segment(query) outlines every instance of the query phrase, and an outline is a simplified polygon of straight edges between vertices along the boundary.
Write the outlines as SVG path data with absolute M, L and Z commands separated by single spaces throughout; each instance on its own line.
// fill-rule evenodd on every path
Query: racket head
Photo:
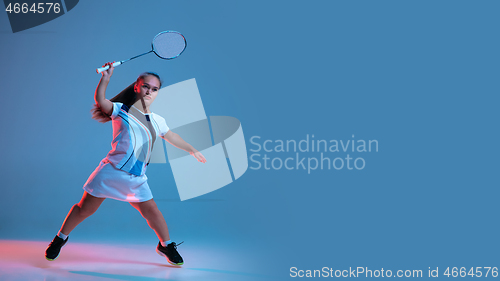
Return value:
M 152 48 L 154 53 L 160 58 L 169 60 L 178 57 L 185 49 L 187 45 L 187 42 L 184 36 L 180 33 L 176 31 L 164 31 L 157 34 L 154 38 L 152 42 Z

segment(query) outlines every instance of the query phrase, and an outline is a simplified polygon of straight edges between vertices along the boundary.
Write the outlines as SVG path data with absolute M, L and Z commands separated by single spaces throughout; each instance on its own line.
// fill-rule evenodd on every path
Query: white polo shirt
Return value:
M 164 118 L 154 113 L 145 114 L 132 105 L 130 108 L 123 104 L 118 102 L 114 102 L 112 115 L 110 116 L 112 120 L 113 133 L 112 148 L 106 157 L 115 167 L 131 174 L 139 176 L 144 175 L 151 155 L 152 148 L 158 137 L 163 137 L 169 130 Z M 160 141 L 157 145 L 161 145 Z

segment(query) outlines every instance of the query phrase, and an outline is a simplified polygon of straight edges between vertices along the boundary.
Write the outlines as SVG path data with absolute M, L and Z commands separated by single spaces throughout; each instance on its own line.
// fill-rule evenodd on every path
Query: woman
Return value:
M 128 202 L 137 209 L 156 233 L 160 241 L 157 247 L 157 252 L 161 255 L 166 257 L 168 262 L 175 265 L 183 265 L 183 260 L 176 249 L 179 244 L 171 241 L 165 220 L 154 201 L 148 185 L 145 173 L 156 137 L 161 137 L 173 145 L 190 153 L 200 162 L 205 164 L 206 160 L 203 155 L 186 142 L 178 135 L 170 131 L 164 119 L 160 116 L 150 112 L 149 108 L 156 97 L 161 86 L 161 81 L 157 74 L 148 72 L 143 74 L 132 84 L 116 96 L 110 100 L 105 98 L 105 91 L 112 75 L 114 69 L 111 63 L 107 63 L 103 66 L 109 66 L 108 70 L 102 72 L 102 76 L 95 93 L 95 103 L 93 113 L 93 118 L 101 122 L 106 122 L 112 120 L 113 134 L 112 149 L 90 176 L 84 186 L 84 193 L 81 201 L 73 206 L 62 225 L 61 229 L 46 249 L 45 258 L 52 261 L 58 257 L 61 247 L 65 245 L 72 230 L 80 223 L 95 212 L 106 197 Z

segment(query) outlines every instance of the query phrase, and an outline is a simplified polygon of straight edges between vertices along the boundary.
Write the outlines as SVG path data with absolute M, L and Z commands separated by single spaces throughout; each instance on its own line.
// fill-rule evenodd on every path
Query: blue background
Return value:
M 112 1 L 81 1 L 72 11 L 47 23 L 13 35 L 5 12 L 0 13 L 1 118 L 2 176 L 0 207 L 0 238 L 50 241 L 59 228 L 68 210 L 80 199 L 86 179 L 110 149 L 111 123 L 101 124 L 90 118 L 93 95 L 100 77 L 94 70 L 108 61 L 121 60 L 148 51 L 153 36 L 163 30 L 178 30 L 186 36 L 189 45 L 181 57 L 167 62 L 151 54 L 116 68 L 106 94 L 109 99 L 135 80 L 142 71 L 158 71 L 166 86 L 195 77 L 207 115 L 234 116 L 241 121 L 250 157 L 256 147 L 249 142 L 251 136 L 260 136 L 262 140 L 301 140 L 314 134 L 315 139 L 335 140 L 379 140 L 379 152 L 350 154 L 367 160 L 364 170 L 282 170 L 249 169 L 241 178 L 226 187 L 192 200 L 180 202 L 169 164 L 150 164 L 148 175 L 153 194 L 168 222 L 173 240 L 200 241 L 233 249 L 235 255 L 221 261 L 221 269 L 232 270 L 236 260 L 243 261 L 238 270 L 287 280 L 290 266 L 307 269 L 362 267 L 373 269 L 423 269 L 452 266 L 500 266 L 498 158 L 499 154 L 498 109 L 500 1 Z M 156 237 L 137 212 L 126 203 L 106 199 L 99 211 L 72 232 L 72 241 L 123 241 L 157 243 Z M 296 154 L 259 151 L 283 159 Z M 317 153 L 301 153 L 301 157 L 319 157 Z

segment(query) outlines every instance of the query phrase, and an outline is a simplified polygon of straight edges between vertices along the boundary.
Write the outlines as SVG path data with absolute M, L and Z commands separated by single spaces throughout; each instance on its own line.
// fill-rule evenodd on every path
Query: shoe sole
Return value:
M 46 260 L 51 261 L 52 261 L 58 258 L 59 254 L 57 256 L 52 259 L 51 259 L 46 256 L 45 255 Z
M 56 258 L 51 259 L 45 256 L 46 260 L 51 261 L 53 261 L 58 258 L 59 254 L 55 257 Z
M 173 265 L 181 265 L 185 264 L 183 262 L 181 263 L 174 263 L 171 261 L 169 259 L 166 255 L 157 249 L 156 248 L 156 252 L 160 255 L 166 258 L 169 263 Z

